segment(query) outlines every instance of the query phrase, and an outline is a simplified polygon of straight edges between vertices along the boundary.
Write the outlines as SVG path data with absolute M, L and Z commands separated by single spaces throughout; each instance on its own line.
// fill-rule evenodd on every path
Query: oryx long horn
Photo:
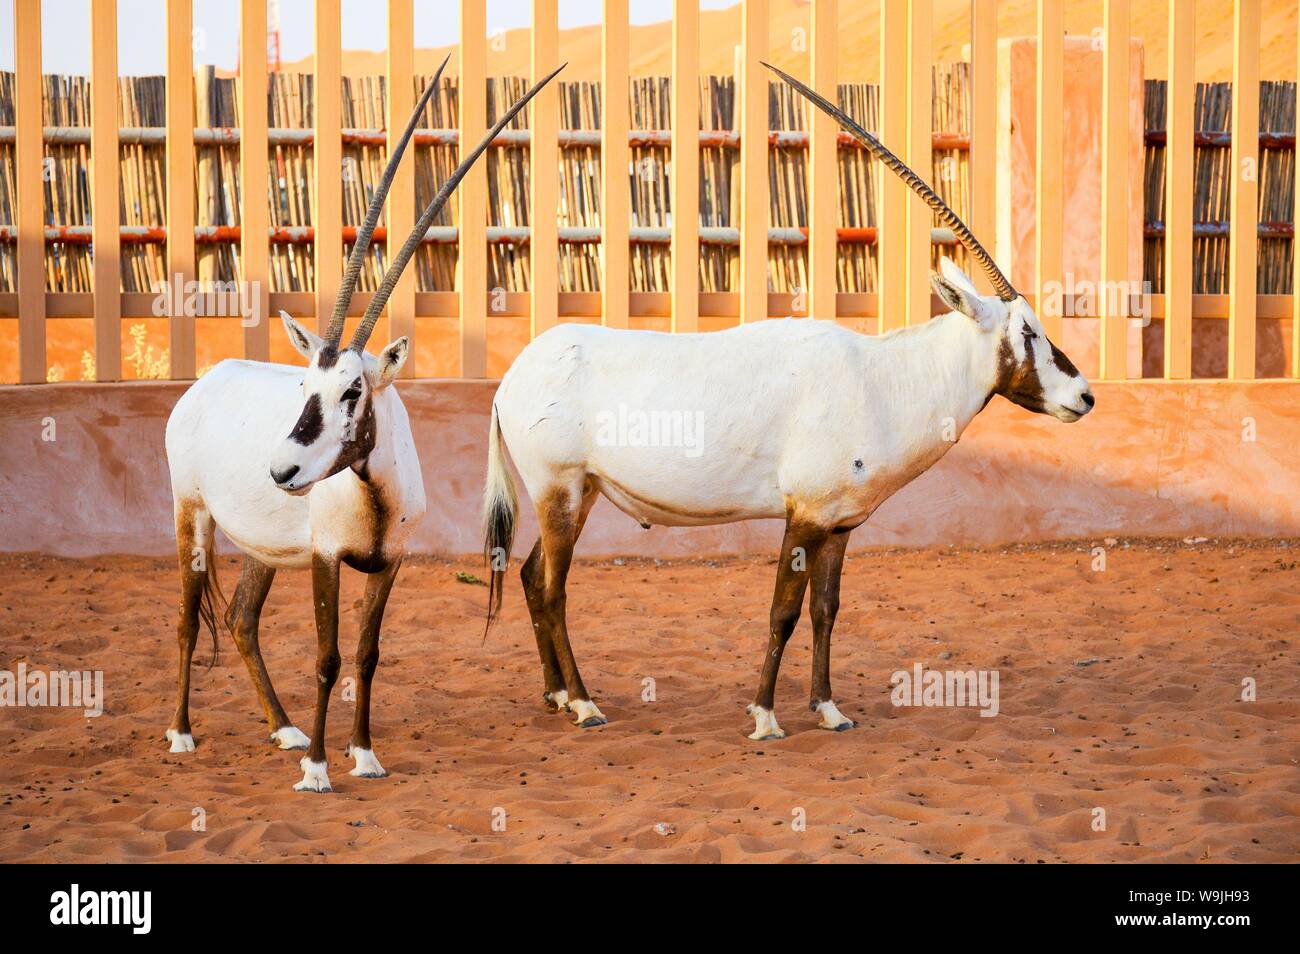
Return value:
M 843 111 L 803 83 L 770 64 L 763 63 L 770 69 L 824 112 L 832 117 L 883 162 L 885 166 L 905 181 L 940 217 L 985 272 L 998 295 L 1003 301 L 1011 301 L 1018 297 L 1017 292 L 1003 274 L 985 248 L 978 242 L 965 224 L 930 186 L 879 141 Z
M 431 95 L 438 87 L 442 73 L 450 58 L 449 53 L 422 93 L 400 140 L 396 143 L 367 210 L 365 218 L 358 231 L 339 289 L 330 322 L 324 336 L 327 343 L 336 348 L 341 338 L 348 308 L 372 236 L 400 161 Z
M 496 137 L 524 106 L 565 67 L 565 63 L 541 80 L 501 116 L 471 153 L 465 154 L 462 142 L 462 160 L 421 215 L 410 235 L 394 256 L 355 333 L 349 347 L 357 351 L 363 350 L 378 318 L 409 260 L 421 243 L 430 226 L 452 193 L 474 163 Z M 481 250 L 462 249 L 460 254 L 481 254 Z M 471 91 L 463 90 L 463 95 L 469 95 Z

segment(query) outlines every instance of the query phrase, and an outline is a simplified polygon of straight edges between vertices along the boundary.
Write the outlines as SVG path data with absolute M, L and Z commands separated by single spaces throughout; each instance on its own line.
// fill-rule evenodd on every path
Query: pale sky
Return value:
M 165 72 L 165 9 L 163 0 L 118 0 L 118 71 L 123 75 L 159 75 Z M 42 72 L 62 74 L 88 74 L 90 58 L 89 0 L 42 0 Z M 196 0 L 193 7 L 195 61 L 233 70 L 238 59 L 238 0 Z M 387 47 L 385 7 L 383 0 L 342 0 L 343 48 L 382 51 Z M 459 25 L 458 4 L 452 0 L 415 0 L 415 48 L 432 48 L 457 43 Z M 313 0 L 279 0 L 281 27 L 281 58 L 286 61 L 298 60 L 312 52 L 314 29 Z M 528 26 L 532 18 L 530 0 L 486 0 L 488 33 Z M 601 0 L 559 0 L 560 29 L 596 24 L 601 20 Z M 0 70 L 14 70 L 13 0 L 0 0 Z M 629 0 L 629 13 L 632 24 L 658 23 L 671 18 L 671 0 Z M 731 7 L 739 0 L 701 0 L 701 10 Z

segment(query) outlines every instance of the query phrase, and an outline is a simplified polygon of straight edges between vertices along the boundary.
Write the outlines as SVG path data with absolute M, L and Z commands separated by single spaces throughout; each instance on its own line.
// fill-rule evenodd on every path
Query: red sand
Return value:
M 843 735 L 818 730 L 807 706 L 811 634 L 805 614 L 786 654 L 776 703 L 788 739 L 755 744 L 744 708 L 758 680 L 773 572 L 769 561 L 579 563 L 571 579 L 569 606 L 574 645 L 587 682 L 611 724 L 581 731 L 542 709 L 539 667 L 515 570 L 510 574 L 504 623 L 480 646 L 484 589 L 456 581 L 456 571 L 482 574 L 477 564 L 416 560 L 403 569 L 390 603 L 373 710 L 376 752 L 391 774 L 384 780 L 353 779 L 344 755 L 353 708 L 335 692 L 329 727 L 332 796 L 295 794 L 298 754 L 271 749 L 247 673 L 228 635 L 212 672 L 202 635 L 191 708 L 199 751 L 175 757 L 161 740 L 174 700 L 176 578 L 169 563 L 140 559 L 0 558 L 0 669 L 103 669 L 108 706 L 98 720 L 69 709 L 0 708 L 0 861 L 756 860 L 1005 861 L 1294 861 L 1300 853 L 1300 676 L 1292 645 L 1300 618 L 1300 545 L 1224 543 L 1110 546 L 1105 573 L 1092 572 L 1087 544 L 986 551 L 877 551 L 850 558 L 831 660 L 837 703 L 860 727 Z M 263 647 L 281 699 L 299 727 L 310 730 L 314 651 L 306 573 L 283 573 L 272 591 L 263 620 Z M 986 720 L 972 709 L 893 707 L 889 675 L 916 662 L 937 668 L 997 668 L 1002 713 Z M 350 675 L 361 577 L 344 572 L 343 675 Z M 1244 677 L 1258 681 L 1258 702 L 1239 701 Z M 233 559 L 221 560 L 227 593 L 237 577 Z M 640 699 L 645 678 L 655 679 L 657 702 Z M 190 829 L 196 807 L 206 814 L 206 832 Z M 1092 830 L 1097 807 L 1106 809 L 1106 829 Z

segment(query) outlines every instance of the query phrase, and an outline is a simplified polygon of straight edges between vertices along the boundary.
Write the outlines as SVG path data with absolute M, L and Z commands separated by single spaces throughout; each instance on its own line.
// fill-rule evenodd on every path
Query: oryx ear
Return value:
M 951 259 L 946 255 L 940 257 L 940 273 L 948 282 L 962 288 L 968 292 L 977 295 L 978 291 L 969 276 Z
M 316 353 L 323 345 L 323 339 L 310 331 L 286 312 L 282 310 L 280 314 L 288 337 L 294 348 L 310 362 Z
M 375 390 L 381 389 L 389 385 L 395 380 L 409 355 L 409 340 L 405 335 L 388 344 L 376 357 L 376 363 L 374 368 L 370 373 L 371 388 Z
M 958 312 L 973 320 L 985 330 L 991 330 L 996 326 L 997 316 L 994 306 L 984 297 L 974 291 L 937 274 L 931 273 L 931 286 L 935 294 L 953 311 Z

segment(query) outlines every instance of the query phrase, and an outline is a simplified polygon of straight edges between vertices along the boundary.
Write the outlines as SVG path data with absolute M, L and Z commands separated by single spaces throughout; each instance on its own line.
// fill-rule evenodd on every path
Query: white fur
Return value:
M 777 722 L 774 711 L 752 704 L 747 707 L 747 712 L 755 718 L 756 727 L 754 732 L 747 737 L 752 740 L 759 741 L 780 739 L 785 738 L 785 733 Z
M 195 744 L 191 733 L 180 733 L 173 729 L 168 728 L 165 733 L 165 738 L 171 743 L 169 753 L 186 753 L 195 751 Z
M 355 759 L 355 766 L 350 773 L 354 777 L 377 778 L 387 777 L 387 773 L 375 756 L 373 750 L 350 746 L 347 753 Z
M 831 730 L 839 730 L 843 728 L 852 728 L 855 724 L 840 712 L 832 701 L 828 700 L 818 704 L 817 711 L 821 717 L 819 723 L 820 728 Z
M 294 726 L 287 726 L 273 732 L 270 737 L 271 741 L 276 742 L 281 750 L 306 750 L 309 745 L 309 738 Z
M 330 793 L 332 789 L 327 773 L 327 762 L 314 762 L 304 756 L 299 763 L 304 772 L 303 780 L 294 786 L 294 790 L 300 792 Z
M 558 709 L 563 710 L 569 708 L 569 700 L 567 690 L 560 690 L 556 692 L 547 694 L 552 702 L 556 705 Z
M 575 724 L 580 725 L 589 719 L 596 718 L 603 723 L 607 721 L 595 703 L 590 700 L 570 700 L 567 707 L 575 716 Z
M 1008 305 L 994 297 L 977 298 L 963 286 L 956 292 L 973 314 L 950 313 L 917 326 L 879 336 L 860 335 L 833 322 L 790 319 L 758 322 L 715 333 L 678 335 L 573 324 L 557 326 L 536 338 L 519 356 L 501 383 L 494 405 L 504 443 L 533 500 L 586 474 L 618 508 L 643 524 L 700 525 L 760 518 L 785 518 L 793 501 L 803 517 L 829 527 L 855 527 L 885 500 L 941 458 L 984 405 L 998 374 L 998 353 L 1005 339 L 1023 355 L 1022 326 L 1038 322 L 1022 298 Z M 623 407 L 635 411 L 698 415 L 701 441 L 698 454 L 672 447 L 600 441 L 601 423 Z M 1068 379 L 1052 365 L 1045 338 L 1035 355 L 1052 413 L 1074 420 L 1088 411 L 1081 398 L 1089 386 L 1081 376 Z M 489 493 L 500 494 L 502 480 L 489 480 Z
M 351 467 L 286 494 L 270 477 L 272 461 L 292 453 L 291 444 L 308 457 L 313 448 L 329 447 L 331 461 L 339 444 L 323 435 L 310 449 L 286 441 L 304 407 L 304 378 L 322 376 L 316 369 L 241 360 L 225 360 L 215 366 L 180 397 L 167 423 L 166 448 L 176 502 L 200 500 L 219 526 L 241 550 L 270 567 L 310 567 L 313 551 L 328 559 L 353 547 L 369 552 L 367 509 L 370 490 Z M 421 471 L 405 408 L 395 389 L 382 385 L 369 393 L 375 410 L 376 443 L 366 463 L 370 483 L 383 489 L 392 511 L 384 555 L 394 558 L 403 552 L 406 538 L 426 509 Z M 375 358 L 345 351 L 332 373 L 339 380 L 365 368 L 373 368 Z M 311 479 L 320 462 L 302 458 L 303 479 Z

